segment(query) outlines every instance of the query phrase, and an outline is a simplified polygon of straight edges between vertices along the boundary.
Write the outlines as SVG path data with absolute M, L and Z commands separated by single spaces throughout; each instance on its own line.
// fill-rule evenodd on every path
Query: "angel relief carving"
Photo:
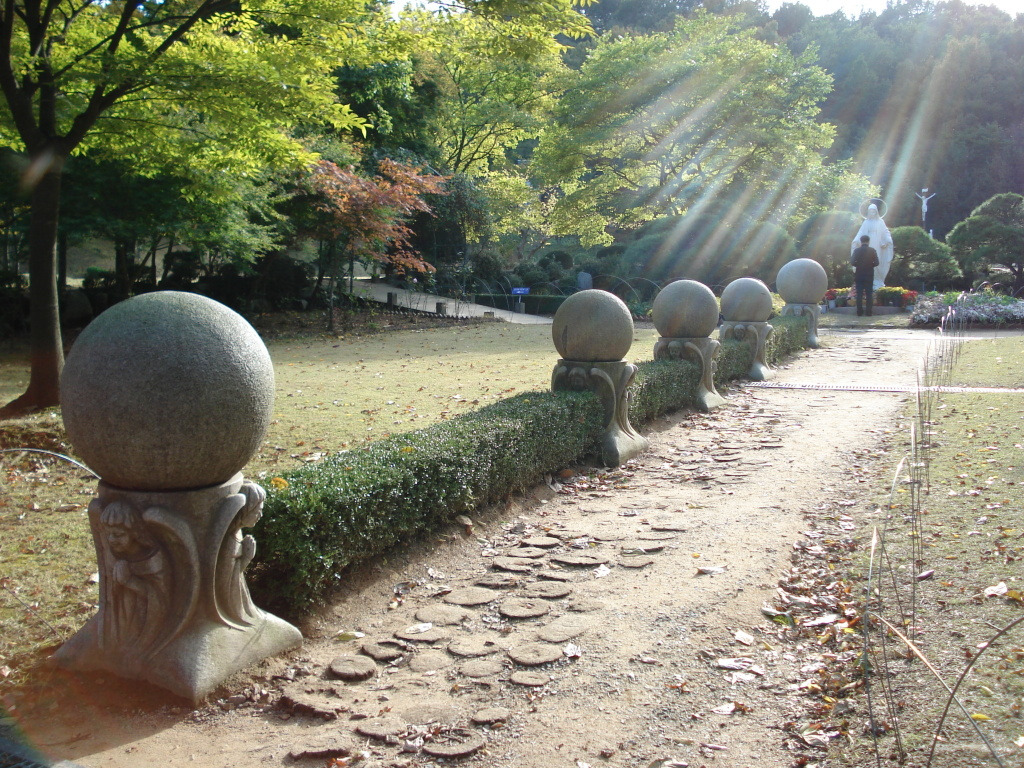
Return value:
M 161 507 L 153 507 L 140 512 L 125 500 L 116 500 L 104 506 L 96 499 L 91 506 L 90 512 L 99 535 L 96 539 L 101 576 L 101 591 L 98 618 L 100 627 L 99 640 L 104 649 L 121 653 L 130 667 L 142 664 L 175 637 L 189 611 L 195 591 L 195 549 L 190 531 Z

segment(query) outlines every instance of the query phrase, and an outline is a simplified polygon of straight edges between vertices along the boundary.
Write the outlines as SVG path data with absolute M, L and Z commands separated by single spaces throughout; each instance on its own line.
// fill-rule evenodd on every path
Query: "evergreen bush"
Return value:
M 536 483 L 544 473 L 567 465 L 595 447 L 603 426 L 603 406 L 593 393 L 525 393 L 425 429 L 380 440 L 360 449 L 338 453 L 316 464 L 307 465 L 270 480 L 263 516 L 254 533 L 260 545 L 258 558 L 248 577 L 262 604 L 289 616 L 318 604 L 347 565 L 379 553 L 398 542 L 484 504 L 492 502 Z

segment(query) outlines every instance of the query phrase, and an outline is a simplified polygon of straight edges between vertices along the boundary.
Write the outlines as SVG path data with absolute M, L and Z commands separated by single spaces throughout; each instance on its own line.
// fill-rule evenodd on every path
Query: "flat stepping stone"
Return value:
M 602 610 L 606 607 L 605 603 L 599 600 L 587 598 L 580 598 L 569 603 L 567 607 L 573 611 L 581 613 L 588 613 Z
M 366 656 L 352 655 L 344 655 L 335 658 L 330 663 L 328 668 L 331 676 L 348 682 L 360 682 L 371 678 L 377 670 L 374 660 Z
M 674 534 L 666 532 L 649 532 L 637 536 L 638 539 L 642 541 L 654 541 L 658 542 L 665 541 L 673 541 L 677 538 Z
M 551 680 L 550 676 L 545 674 L 526 670 L 517 670 L 510 675 L 510 682 L 519 685 L 533 687 L 537 687 L 545 685 Z
M 563 643 L 584 633 L 590 626 L 589 621 L 573 616 L 562 616 L 543 627 L 537 633 L 538 639 L 551 643 Z
M 397 711 L 397 715 L 410 725 L 426 725 L 435 723 L 448 724 L 455 723 L 463 719 L 463 712 L 459 707 L 448 700 L 442 699 L 429 699 L 423 702 L 415 703 Z
M 684 523 L 670 522 L 666 522 L 656 522 L 651 525 L 652 530 L 660 532 L 686 532 L 692 527 Z
M 382 741 L 393 741 L 407 729 L 407 725 L 396 718 L 375 718 L 359 721 L 354 729 L 356 733 L 366 737 Z
M 588 535 L 586 532 L 578 530 L 567 529 L 560 531 L 553 531 L 549 532 L 550 536 L 559 538 L 563 542 L 578 539 Z M 585 512 L 588 510 L 582 510 Z M 595 512 L 592 509 L 591 512 Z
M 574 580 L 573 574 L 560 570 L 541 570 L 535 572 L 534 575 L 539 578 L 552 581 L 565 582 L 570 582 Z
M 501 597 L 501 593 L 481 587 L 466 587 L 454 590 L 446 595 L 442 599 L 447 603 L 463 606 L 473 606 L 486 604 Z
M 549 553 L 545 549 L 536 547 L 520 547 L 506 552 L 506 556 L 524 559 L 536 559 L 544 556 Z
M 523 539 L 521 545 L 527 547 L 536 547 L 546 549 L 555 547 L 560 545 L 561 541 L 557 538 L 550 536 L 536 536 Z
M 364 642 L 361 648 L 361 652 L 378 662 L 386 663 L 400 659 L 405 655 L 405 650 L 395 644 L 387 642 L 380 643 L 372 642 Z
M 550 581 L 530 584 L 523 593 L 526 598 L 555 599 L 564 597 L 572 593 L 572 588 L 566 584 L 559 582 Z
M 412 628 L 397 631 L 392 634 L 400 639 L 412 642 L 429 643 L 433 643 L 448 639 L 452 636 L 447 630 L 437 627 L 432 627 L 422 632 L 416 631 L 410 631 Z
M 617 564 L 623 568 L 638 569 L 643 568 L 653 564 L 656 560 L 651 557 L 626 556 L 621 558 Z
M 500 614 L 508 618 L 521 619 L 534 618 L 545 615 L 549 612 L 551 607 L 548 603 L 541 599 L 519 598 L 512 598 L 502 602 L 498 609 Z
M 472 617 L 473 613 L 462 608 L 447 605 L 433 604 L 418 609 L 415 614 L 417 621 L 439 625 L 457 625 Z
M 457 638 L 451 642 L 446 650 L 455 655 L 465 657 L 476 657 L 488 655 L 496 652 L 501 649 L 494 640 L 482 637 L 470 636 Z
M 624 540 L 625 535 L 615 532 L 609 532 L 599 531 L 591 534 L 591 538 L 596 541 L 605 542 L 612 542 Z
M 534 642 L 521 645 L 509 649 L 508 655 L 514 662 L 524 666 L 537 666 L 553 662 L 562 658 L 562 651 L 560 647 L 547 643 Z
M 579 555 L 565 554 L 563 555 L 552 555 L 550 559 L 558 564 L 575 567 L 593 567 L 608 563 L 608 558 L 594 555 Z
M 414 672 L 420 673 L 429 672 L 435 672 L 452 666 L 452 660 L 445 652 L 438 650 L 430 650 L 421 652 L 412 656 L 409 662 L 409 668 Z
M 503 664 L 499 660 L 488 658 L 477 658 L 466 662 L 459 668 L 459 672 L 467 677 L 475 679 L 491 677 L 497 676 L 503 672 L 504 668 Z
M 488 588 L 493 588 L 497 589 L 515 587 L 520 583 L 520 578 L 508 573 L 490 573 L 482 576 L 474 581 L 475 585 Z
M 504 556 L 493 557 L 491 563 L 492 567 L 501 570 L 517 573 L 528 573 L 532 571 L 533 565 L 529 559 Z
M 482 736 L 474 732 L 462 729 L 446 732 L 443 736 L 445 740 L 432 741 L 424 743 L 421 749 L 425 753 L 434 757 L 451 758 L 466 757 L 476 752 L 484 746 L 486 742 Z M 437 735 L 435 739 L 441 739 L 442 735 Z
M 510 716 L 510 712 L 507 708 L 501 707 L 489 707 L 480 710 L 471 716 L 472 722 L 478 725 L 491 725 L 497 723 L 504 723 Z

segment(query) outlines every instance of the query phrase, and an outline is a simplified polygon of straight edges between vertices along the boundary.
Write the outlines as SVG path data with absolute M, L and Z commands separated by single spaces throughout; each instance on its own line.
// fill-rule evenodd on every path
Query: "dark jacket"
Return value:
M 874 267 L 879 265 L 878 255 L 875 249 L 868 245 L 861 245 L 853 251 L 851 262 L 855 269 L 855 280 L 860 281 L 873 280 Z

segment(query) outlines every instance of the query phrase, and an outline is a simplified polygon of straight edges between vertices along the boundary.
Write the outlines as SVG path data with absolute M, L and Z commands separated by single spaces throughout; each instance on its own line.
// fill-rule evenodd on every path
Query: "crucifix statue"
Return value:
M 928 188 L 923 188 L 920 193 L 915 193 L 915 195 L 921 199 L 921 205 L 922 225 L 925 224 L 928 207 L 928 200 L 935 196 L 936 192 L 928 196 Z

